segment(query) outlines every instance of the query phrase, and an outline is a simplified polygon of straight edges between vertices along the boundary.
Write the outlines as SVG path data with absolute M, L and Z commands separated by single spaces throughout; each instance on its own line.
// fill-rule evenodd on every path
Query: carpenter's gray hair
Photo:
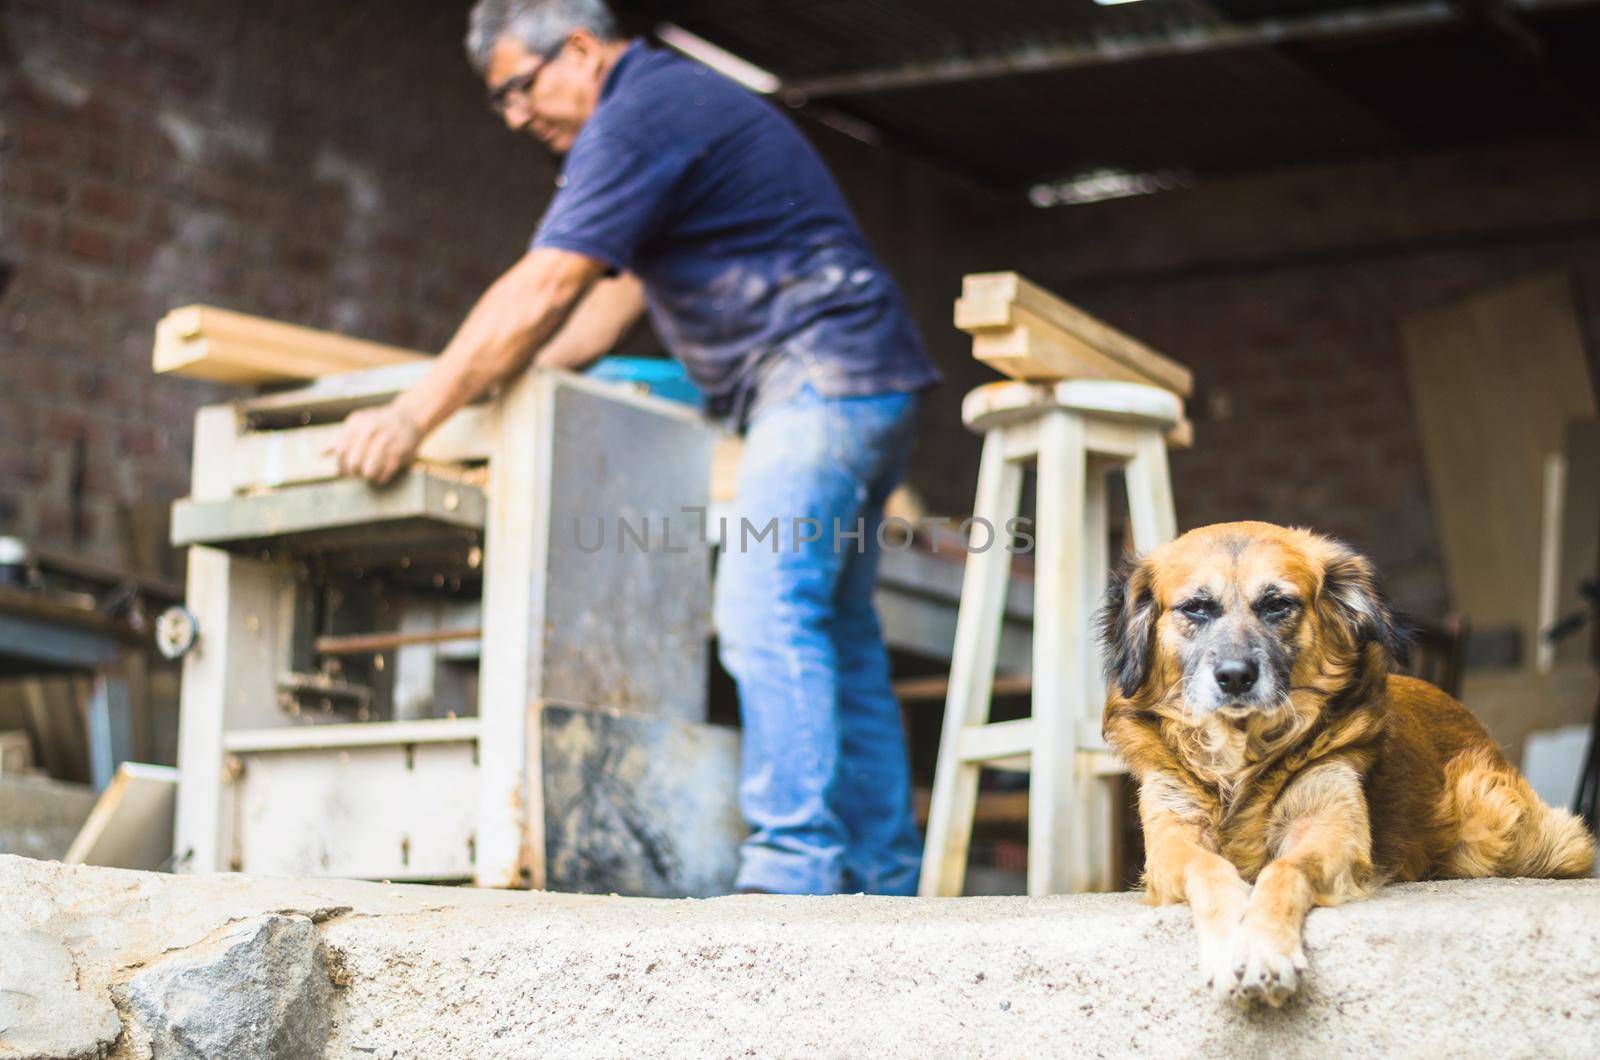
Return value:
M 469 60 L 481 76 L 486 72 L 496 43 L 504 36 L 510 36 L 536 55 L 544 55 L 558 48 L 573 31 L 585 29 L 602 39 L 616 39 L 616 21 L 605 0 L 478 0 L 471 11 L 465 45 Z

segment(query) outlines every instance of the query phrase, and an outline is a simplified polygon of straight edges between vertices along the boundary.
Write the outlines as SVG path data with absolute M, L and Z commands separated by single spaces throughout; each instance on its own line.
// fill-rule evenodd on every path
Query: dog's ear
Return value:
M 1325 617 L 1339 625 L 1356 649 L 1375 643 L 1383 649 L 1394 663 L 1404 664 L 1409 658 L 1410 636 L 1406 622 L 1394 609 L 1383 590 L 1374 568 L 1365 556 L 1337 542 L 1331 542 L 1332 550 L 1325 563 L 1319 602 Z
M 1155 631 L 1160 608 L 1154 597 L 1149 570 L 1145 564 L 1128 558 L 1113 572 L 1097 619 L 1107 681 L 1115 683 L 1124 697 L 1133 697 L 1149 678 L 1155 648 Z

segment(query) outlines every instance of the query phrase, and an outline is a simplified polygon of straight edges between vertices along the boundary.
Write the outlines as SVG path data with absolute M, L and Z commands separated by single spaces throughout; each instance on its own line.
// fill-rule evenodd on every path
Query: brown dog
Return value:
M 1138 779 L 1147 854 L 1145 881 L 1152 904 L 1190 902 L 1199 938 L 1201 976 L 1222 999 L 1280 1005 L 1291 995 L 1306 964 L 1300 938 L 1307 910 L 1362 896 L 1387 881 L 1496 876 L 1573 877 L 1591 872 L 1595 843 L 1576 817 L 1544 804 L 1463 705 L 1423 681 L 1390 674 L 1405 650 L 1404 635 L 1365 558 L 1325 536 L 1246 521 L 1196 529 L 1150 553 L 1114 578 L 1101 617 L 1110 687 L 1104 733 Z

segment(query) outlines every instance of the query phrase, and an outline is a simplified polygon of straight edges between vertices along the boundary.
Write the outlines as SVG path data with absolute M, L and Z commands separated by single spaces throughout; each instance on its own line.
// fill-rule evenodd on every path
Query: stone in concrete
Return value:
M 148 1037 L 157 1056 L 199 1060 L 221 1057 L 255 1057 L 289 1060 L 322 1057 L 329 1031 L 331 987 L 316 926 L 308 916 L 272 914 L 231 925 L 208 940 L 166 956 L 134 975 L 126 987 L 128 1010 Z
M 79 989 L 75 959 L 60 939 L 45 931 L 27 930 L 0 935 L 0 1056 L 10 1060 L 21 1058 L 74 1058 L 100 1056 L 121 1033 L 122 1023 L 105 992 Z M 0 887 L 0 903 L 7 900 L 4 889 Z

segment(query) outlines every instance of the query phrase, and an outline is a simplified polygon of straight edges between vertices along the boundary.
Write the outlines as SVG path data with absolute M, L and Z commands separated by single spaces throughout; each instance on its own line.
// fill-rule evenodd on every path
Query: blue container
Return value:
M 608 356 L 599 360 L 587 373 L 589 377 L 605 381 L 632 384 L 655 396 L 699 408 L 703 406 L 703 395 L 691 381 L 682 365 L 673 359 Z

